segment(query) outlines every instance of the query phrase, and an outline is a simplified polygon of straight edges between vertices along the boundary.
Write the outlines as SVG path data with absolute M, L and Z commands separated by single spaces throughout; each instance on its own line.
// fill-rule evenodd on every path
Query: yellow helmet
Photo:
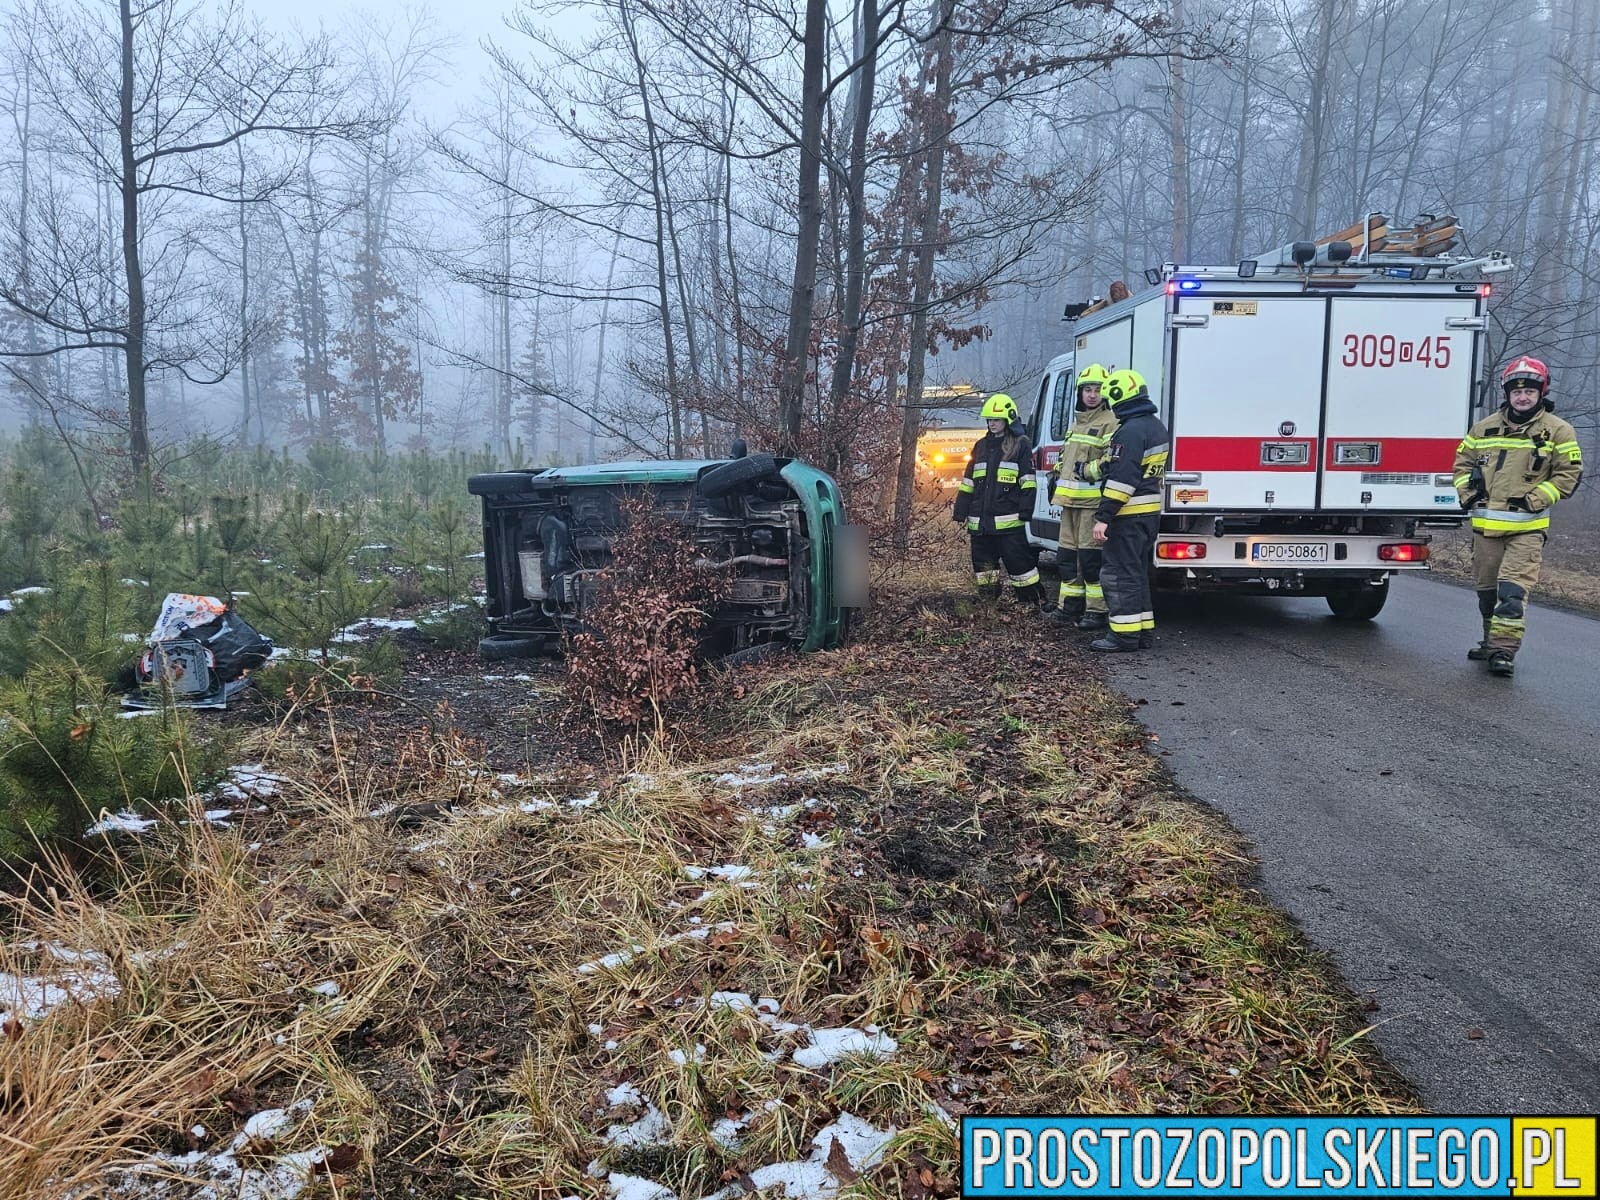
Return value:
M 1139 373 L 1130 369 L 1122 369 L 1111 374 L 1105 386 L 1105 393 L 1113 408 L 1133 399 L 1148 398 L 1148 389 L 1144 377 Z
M 1076 386 L 1079 390 L 1086 386 L 1097 385 L 1103 388 L 1110 378 L 1110 373 L 1100 364 L 1094 363 L 1085 367 L 1079 374 L 1076 381 Z
M 982 418 L 986 420 L 997 419 L 1006 421 L 1008 425 L 1018 419 L 1018 408 L 1012 397 L 1004 393 L 993 393 L 985 402 L 981 411 Z

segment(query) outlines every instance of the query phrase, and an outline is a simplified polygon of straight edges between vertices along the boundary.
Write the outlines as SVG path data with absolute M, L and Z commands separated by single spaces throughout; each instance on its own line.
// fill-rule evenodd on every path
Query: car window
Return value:
M 1035 446 L 1040 444 L 1039 432 L 1046 408 L 1049 392 L 1050 378 L 1048 371 L 1041 382 L 1039 394 L 1028 429 L 1029 443 Z
M 1064 439 L 1069 424 L 1072 408 L 1067 398 L 1071 379 L 1071 371 L 1063 371 L 1057 374 L 1053 400 L 1050 441 L 1059 442 Z

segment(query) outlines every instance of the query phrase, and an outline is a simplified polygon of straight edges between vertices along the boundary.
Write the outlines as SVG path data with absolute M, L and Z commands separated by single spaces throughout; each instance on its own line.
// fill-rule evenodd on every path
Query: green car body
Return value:
M 623 526 L 617 505 L 623 497 L 648 490 L 660 507 L 682 512 L 709 558 L 737 563 L 735 596 L 715 613 L 707 654 L 721 656 L 777 646 L 809 651 L 838 647 L 847 634 L 850 610 L 865 604 L 865 543 L 859 527 L 848 525 L 839 488 L 830 475 L 800 461 L 753 455 L 727 460 L 634 461 L 477 475 L 468 480 L 469 492 L 482 498 L 489 635 L 480 646 L 486 658 L 501 659 L 555 650 L 564 634 L 582 625 L 588 581 L 610 563 L 608 537 Z

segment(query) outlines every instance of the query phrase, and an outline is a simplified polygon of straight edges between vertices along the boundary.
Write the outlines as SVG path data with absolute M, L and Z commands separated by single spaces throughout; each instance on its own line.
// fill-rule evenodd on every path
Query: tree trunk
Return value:
M 249 318 L 250 289 L 249 236 L 246 204 L 240 203 L 237 207 L 240 244 L 240 274 L 241 286 L 239 312 L 241 355 L 240 360 L 242 409 L 240 432 L 241 443 L 248 443 L 251 415 L 250 364 L 253 341 Z M 239 195 L 244 196 L 246 179 L 246 164 L 242 144 L 238 149 L 239 179 Z
M 861 328 L 866 269 L 864 184 L 866 172 L 868 143 L 874 100 L 878 10 L 876 0 L 858 0 L 858 41 L 855 54 L 860 64 L 852 83 L 850 107 L 852 118 L 850 156 L 845 191 L 847 215 L 845 278 L 839 346 L 830 384 L 830 409 L 839 413 L 851 388 Z
M 683 455 L 682 421 L 675 349 L 671 321 L 666 262 L 666 237 L 663 186 L 663 165 L 642 57 L 626 1 L 622 0 L 618 9 L 632 55 L 645 123 L 650 161 L 650 189 L 654 207 L 658 308 L 662 330 L 667 380 L 670 453 L 674 458 Z
M 1296 198 L 1292 223 L 1293 236 L 1297 238 L 1315 238 L 1322 168 L 1327 148 L 1322 145 L 1329 84 L 1329 68 L 1338 0 L 1319 0 L 1315 55 L 1310 71 L 1307 105 L 1302 129 L 1296 178 Z
M 118 129 L 120 154 L 121 238 L 128 307 L 125 358 L 130 464 L 136 476 L 148 477 L 150 464 L 146 391 L 145 343 L 146 324 L 146 302 L 140 250 L 139 180 L 134 147 L 134 22 L 130 0 L 118 0 L 121 23 L 121 70 Z
M 942 201 L 942 180 L 946 146 L 950 131 L 950 80 L 952 68 L 952 38 L 948 27 L 954 8 L 954 0 L 935 0 L 939 31 L 935 39 L 932 99 L 923 101 L 925 119 L 918 122 L 916 143 L 927 147 L 921 227 L 917 245 L 907 360 L 905 392 L 894 516 L 894 545 L 897 552 L 904 554 L 909 548 L 915 477 L 915 447 L 921 424 L 921 408 L 929 334 L 929 320 Z
M 1184 16 L 1182 0 L 1169 0 L 1169 13 L 1175 45 L 1174 52 L 1169 56 L 1171 100 L 1170 119 L 1172 222 L 1170 249 L 1171 261 L 1178 264 L 1184 263 L 1189 247 L 1187 233 L 1189 206 L 1189 184 L 1186 123 L 1186 102 L 1183 51 Z
M 797 452 L 802 423 L 803 398 L 813 313 L 822 212 L 820 196 L 821 138 L 824 102 L 823 85 L 827 0 L 806 0 L 801 101 L 801 150 L 797 191 L 797 230 L 795 263 L 790 294 L 787 337 L 779 391 L 779 451 L 789 454 Z
M 743 426 L 742 413 L 747 402 L 745 356 L 743 334 L 742 299 L 733 237 L 732 172 L 732 158 L 724 158 L 723 183 L 723 230 L 729 275 L 729 296 L 735 368 L 734 390 L 737 401 L 734 414 L 733 433 L 735 437 L 741 436 Z M 724 83 L 724 97 L 727 103 L 726 132 L 730 139 L 736 113 L 736 96 L 729 96 L 726 80 Z
M 1252 0 L 1242 59 L 1243 69 L 1241 80 L 1241 109 L 1236 138 L 1232 203 L 1232 228 L 1230 240 L 1230 261 L 1239 261 L 1247 252 L 1244 245 L 1245 195 L 1250 125 L 1250 106 L 1253 77 L 1253 44 L 1257 15 L 1258 0 Z
M 588 431 L 588 448 L 587 461 L 591 463 L 597 461 L 596 416 L 600 410 L 605 361 L 605 346 L 608 327 L 611 292 L 622 236 L 620 230 L 615 236 L 608 267 L 607 279 L 600 319 L 594 384 Z

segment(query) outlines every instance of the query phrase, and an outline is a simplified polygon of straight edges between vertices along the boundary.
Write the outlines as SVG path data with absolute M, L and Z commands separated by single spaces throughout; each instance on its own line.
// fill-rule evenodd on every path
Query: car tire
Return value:
M 711 468 L 699 477 L 697 486 L 700 493 L 707 498 L 716 499 L 733 493 L 777 474 L 778 468 L 775 458 L 769 454 L 753 454 Z
M 1389 593 L 1389 583 L 1386 579 L 1383 584 L 1377 587 L 1365 586 L 1333 592 L 1325 597 L 1335 619 L 1349 621 L 1365 621 L 1374 619 L 1384 607 Z
M 481 639 L 479 646 L 480 658 L 490 662 L 498 662 L 522 658 L 538 658 L 544 653 L 548 640 L 542 635 L 526 636 L 495 635 Z
M 472 476 L 468 482 L 468 494 L 481 496 L 494 495 L 519 494 L 527 491 L 535 473 L 526 471 L 514 472 L 495 472 Z

